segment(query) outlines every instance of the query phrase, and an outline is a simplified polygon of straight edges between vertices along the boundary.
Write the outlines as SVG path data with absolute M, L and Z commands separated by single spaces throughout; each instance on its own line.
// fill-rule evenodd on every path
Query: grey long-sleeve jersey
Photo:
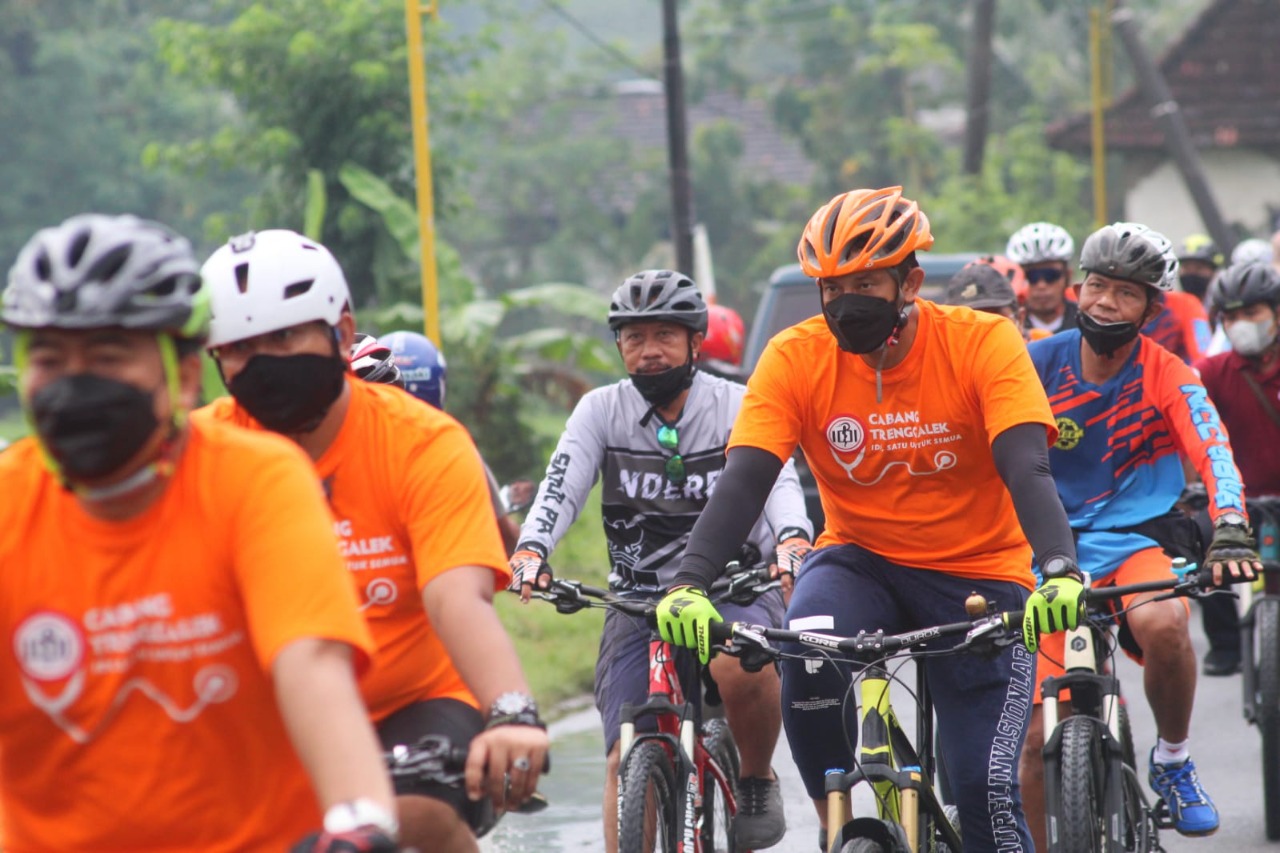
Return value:
M 664 474 L 665 461 L 673 454 L 659 446 L 656 432 L 661 423 L 656 414 L 644 428 L 639 423 L 650 407 L 628 379 L 595 390 L 583 397 L 570 416 L 521 531 L 520 546 L 549 554 L 580 512 L 597 478 L 602 476 L 602 512 L 609 553 L 611 587 L 621 590 L 650 591 L 665 589 L 674 578 L 691 531 L 724 466 L 726 445 L 746 387 L 697 371 L 682 413 L 675 425 L 679 435 L 678 452 L 684 460 L 686 481 L 676 486 Z M 765 556 L 771 553 L 780 532 L 796 527 L 812 539 L 812 525 L 806 514 L 803 493 L 792 461 L 786 462 L 748 539 Z

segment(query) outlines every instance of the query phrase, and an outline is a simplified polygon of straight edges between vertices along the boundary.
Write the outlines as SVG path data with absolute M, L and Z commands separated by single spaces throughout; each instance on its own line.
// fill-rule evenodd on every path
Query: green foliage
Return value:
M 525 607 L 513 594 L 500 594 L 496 603 L 500 617 L 517 646 L 524 670 L 534 694 L 545 707 L 591 690 L 596 656 L 592 652 L 598 644 L 603 621 L 602 612 L 589 610 L 566 616 L 542 602 L 532 602 Z M 607 580 L 608 562 L 600 508 L 600 488 L 598 484 L 585 502 L 582 513 L 549 557 L 558 576 L 582 581 L 592 585 L 603 586 Z
M 1034 116 L 989 145 L 982 175 L 976 176 L 963 175 L 958 168 L 931 193 L 919 199 L 937 239 L 935 251 L 981 251 L 1002 254 L 1008 236 L 1025 223 L 1044 219 L 1063 226 L 1080 240 L 1093 229 L 1086 193 L 1088 167 L 1065 153 L 1049 150 L 1039 129 L 1043 124 Z
M 447 243 L 438 240 L 442 348 L 449 361 L 447 407 L 470 430 L 490 466 L 503 479 L 540 476 L 549 448 L 536 440 L 528 421 L 529 412 L 550 406 L 567 412 L 591 386 L 592 378 L 614 369 L 614 357 L 597 334 L 609 307 L 606 299 L 576 284 L 550 283 L 509 291 L 489 300 L 480 297 Z M 382 262 L 408 271 L 419 250 L 416 212 L 377 176 L 349 163 L 340 170 L 340 177 L 352 196 L 380 215 L 387 240 Z M 413 303 L 401 302 L 361 314 L 361 330 L 382 334 L 395 329 L 423 327 L 423 310 Z
M 225 25 L 173 20 L 160 21 L 154 29 L 162 57 L 177 78 L 232 94 L 235 105 L 223 109 L 219 131 L 180 142 L 158 142 L 148 151 L 152 162 L 174 169 L 209 170 L 245 167 L 259 176 L 259 188 L 238 207 L 206 219 L 206 236 L 221 241 L 229 232 L 267 226 L 302 227 L 309 174 L 323 174 L 328 212 L 319 236 L 342 262 L 358 303 L 377 295 L 385 305 L 407 294 L 391 292 L 395 281 L 377 261 L 385 240 L 380 219 L 350 195 L 339 174 L 351 162 L 382 178 L 400 193 L 410 194 L 412 178 L 404 10 L 401 0 L 274 0 L 270 3 L 226 0 L 219 5 L 233 16 Z M 483 108 L 483 96 L 455 87 L 488 43 L 486 35 L 461 37 L 439 24 L 425 27 L 433 120 L 444 125 L 464 126 L 473 112 Z M 441 144 L 432 151 L 438 209 L 448 210 L 456 183 L 453 176 L 460 161 L 457 150 Z
M 161 14 L 202 15 L 205 5 L 163 0 L 143 4 L 115 0 L 73 5 L 22 2 L 0 3 L 0 125 L 0 186 L 0 260 L 5 268 L 35 230 L 86 211 L 139 213 L 165 222 L 187 233 L 209 210 L 232 202 L 246 187 L 243 171 L 229 170 L 214 180 L 195 175 L 159 175 L 144 168 L 142 151 L 149 138 L 212 131 L 217 121 L 216 97 L 184 86 L 151 62 L 150 24 Z

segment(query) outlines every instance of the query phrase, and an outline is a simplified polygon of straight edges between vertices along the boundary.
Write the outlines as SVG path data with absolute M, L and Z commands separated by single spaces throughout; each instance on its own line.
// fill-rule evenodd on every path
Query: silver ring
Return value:
M 514 770 L 525 772 L 529 770 L 531 766 L 529 758 L 525 756 L 514 758 L 511 765 Z

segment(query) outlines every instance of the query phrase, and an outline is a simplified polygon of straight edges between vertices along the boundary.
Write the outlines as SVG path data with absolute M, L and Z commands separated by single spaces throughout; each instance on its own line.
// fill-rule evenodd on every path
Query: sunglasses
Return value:
M 663 424 L 657 430 L 657 439 L 661 448 L 672 453 L 666 460 L 664 464 L 664 472 L 668 480 L 674 485 L 678 486 L 683 484 L 687 478 L 684 461 L 677 449 L 679 440 L 678 430 L 674 427 Z
M 1026 271 L 1025 275 L 1029 284 L 1048 283 L 1053 283 L 1059 280 L 1063 277 L 1063 272 L 1059 269 L 1044 268 Z

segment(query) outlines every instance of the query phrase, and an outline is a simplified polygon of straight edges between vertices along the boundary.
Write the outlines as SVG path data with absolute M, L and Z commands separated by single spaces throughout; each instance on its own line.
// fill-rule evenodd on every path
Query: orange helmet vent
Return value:
M 813 215 L 806 226 L 797 251 L 802 270 L 813 278 L 831 278 L 865 270 L 895 267 L 916 250 L 927 250 L 934 244 L 928 220 L 916 203 L 902 196 L 900 186 L 875 190 L 854 190 L 836 196 Z

